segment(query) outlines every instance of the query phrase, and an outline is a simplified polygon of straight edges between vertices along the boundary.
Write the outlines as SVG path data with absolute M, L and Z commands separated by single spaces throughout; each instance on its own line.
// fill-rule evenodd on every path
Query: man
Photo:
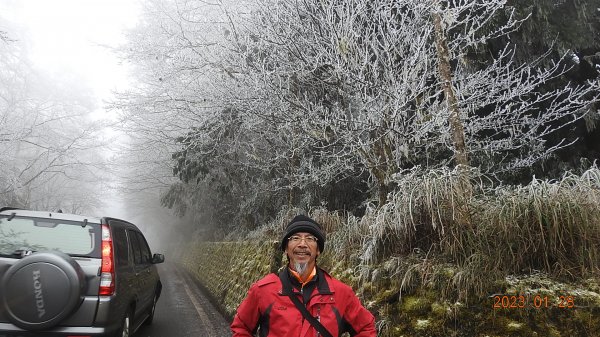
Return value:
M 306 216 L 297 215 L 287 226 L 282 237 L 281 248 L 288 256 L 288 265 L 278 275 L 274 273 L 268 275 L 251 286 L 246 297 L 239 306 L 231 326 L 233 337 L 250 337 L 255 335 L 263 337 L 337 337 L 346 332 L 355 337 L 375 337 L 376 333 L 373 315 L 363 307 L 351 287 L 332 277 L 316 265 L 317 256 L 324 250 L 325 234 L 319 224 Z

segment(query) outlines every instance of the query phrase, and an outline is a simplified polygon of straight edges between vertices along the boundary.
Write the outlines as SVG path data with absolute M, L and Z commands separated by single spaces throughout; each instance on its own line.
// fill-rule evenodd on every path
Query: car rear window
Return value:
M 101 256 L 100 250 L 101 236 L 101 228 L 99 224 L 78 222 L 43 218 L 11 217 L 2 216 L 0 219 L 0 255 L 5 256 L 23 256 L 33 252 L 47 250 L 57 250 L 73 256 L 91 257 L 98 258 Z

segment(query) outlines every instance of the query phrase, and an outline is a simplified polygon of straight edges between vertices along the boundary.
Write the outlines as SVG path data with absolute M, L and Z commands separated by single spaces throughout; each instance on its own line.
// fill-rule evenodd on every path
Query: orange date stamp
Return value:
M 501 309 L 540 309 L 551 308 L 572 309 L 576 307 L 575 300 L 576 302 L 575 296 L 565 295 L 552 296 L 539 294 L 537 295 L 526 294 L 514 295 L 508 295 L 497 294 L 489 297 L 493 297 L 493 303 L 492 307 L 496 310 Z

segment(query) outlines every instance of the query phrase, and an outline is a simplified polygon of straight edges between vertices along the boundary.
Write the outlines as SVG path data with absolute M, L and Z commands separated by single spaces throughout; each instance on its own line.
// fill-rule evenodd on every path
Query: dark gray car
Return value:
M 131 336 L 143 323 L 148 324 L 152 322 L 157 301 L 161 293 L 162 286 L 155 264 L 165 261 L 162 254 L 152 254 L 144 236 L 136 226 L 126 221 L 109 217 L 98 218 L 62 213 L 24 210 L 0 207 L 0 337 L 11 336 L 78 336 Z

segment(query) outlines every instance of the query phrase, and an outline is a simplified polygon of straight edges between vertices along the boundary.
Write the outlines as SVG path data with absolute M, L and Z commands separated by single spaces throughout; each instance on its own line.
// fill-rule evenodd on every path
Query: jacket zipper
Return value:
M 320 315 L 321 303 L 317 304 L 317 314 L 316 318 L 319 323 L 320 321 Z M 304 285 L 301 285 L 300 292 L 301 297 L 304 298 L 303 295 L 303 289 Z M 316 335 L 316 337 L 322 336 L 321 335 L 317 330 Z M 304 324 L 305 319 L 306 318 L 302 317 L 302 324 Z M 302 304 L 306 305 L 305 303 Z

